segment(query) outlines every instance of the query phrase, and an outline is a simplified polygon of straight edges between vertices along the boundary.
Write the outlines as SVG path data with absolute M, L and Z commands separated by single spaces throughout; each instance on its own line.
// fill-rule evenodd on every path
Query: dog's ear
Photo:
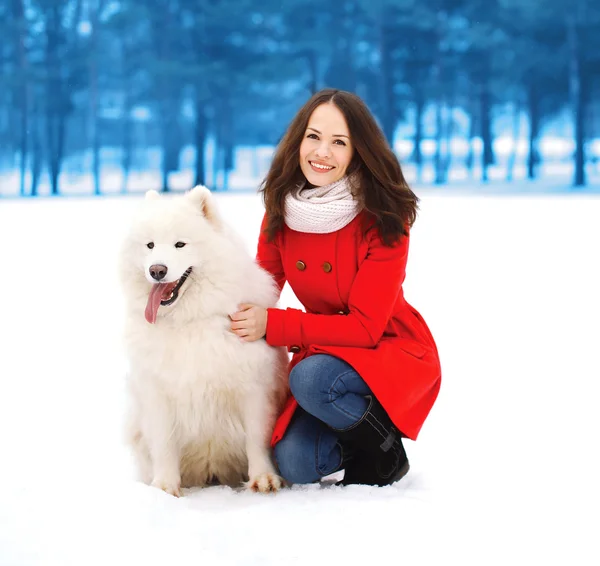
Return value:
M 211 191 L 204 186 L 198 185 L 186 193 L 186 198 L 191 201 L 212 224 L 219 229 L 221 228 L 221 221 Z
M 160 198 L 160 194 L 155 190 L 150 190 L 145 193 L 145 199 L 148 200 L 155 200 L 159 198 Z

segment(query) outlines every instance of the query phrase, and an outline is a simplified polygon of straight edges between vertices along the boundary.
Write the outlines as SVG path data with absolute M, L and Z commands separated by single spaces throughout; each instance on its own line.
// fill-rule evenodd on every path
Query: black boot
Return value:
M 359 422 L 347 429 L 334 431 L 338 434 L 342 446 L 348 446 L 354 457 L 346 464 L 344 479 L 339 483 L 343 485 L 358 484 L 385 486 L 401 479 L 409 471 L 409 463 L 401 439 L 402 434 L 394 425 L 391 420 L 377 400 L 371 396 L 367 396 L 369 407 Z

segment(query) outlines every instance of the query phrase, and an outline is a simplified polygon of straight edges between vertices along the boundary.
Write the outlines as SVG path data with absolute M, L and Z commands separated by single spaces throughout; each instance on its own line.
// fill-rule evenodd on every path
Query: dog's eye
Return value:
M 148 244 L 147 242 L 147 248 L 152 249 L 154 248 L 154 244 L 153 242 L 149 242 Z
M 185 242 L 177 241 L 175 245 L 176 248 L 183 248 L 186 244 Z

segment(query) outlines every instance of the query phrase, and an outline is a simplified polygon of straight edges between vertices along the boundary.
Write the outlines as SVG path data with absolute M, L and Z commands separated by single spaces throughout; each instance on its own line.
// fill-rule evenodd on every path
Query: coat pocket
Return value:
M 424 357 L 427 352 L 427 348 L 417 342 L 413 340 L 403 339 L 399 341 L 398 345 L 400 349 L 413 356 L 420 359 Z

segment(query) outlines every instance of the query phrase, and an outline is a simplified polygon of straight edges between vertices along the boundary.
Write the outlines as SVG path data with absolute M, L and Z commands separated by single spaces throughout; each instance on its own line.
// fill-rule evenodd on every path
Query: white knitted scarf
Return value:
M 295 191 L 290 192 L 286 197 L 285 204 L 285 222 L 289 228 L 296 231 L 310 233 L 329 233 L 337 231 L 347 225 L 357 216 L 361 209 L 360 203 L 353 198 L 347 175 L 341 179 L 328 185 L 311 188 L 304 188 L 304 183 Z

